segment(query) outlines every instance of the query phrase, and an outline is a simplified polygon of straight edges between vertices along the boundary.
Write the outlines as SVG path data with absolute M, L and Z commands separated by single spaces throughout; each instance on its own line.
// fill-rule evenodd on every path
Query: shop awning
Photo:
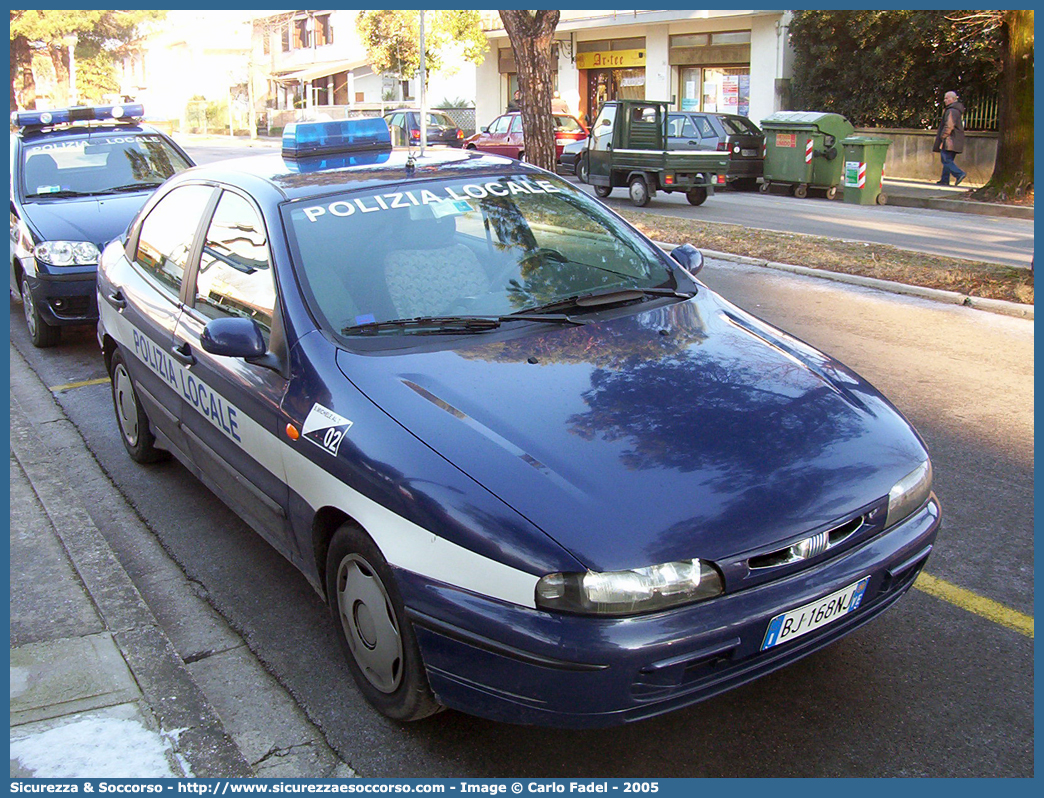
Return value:
M 343 72 L 350 71 L 368 64 L 366 59 L 359 60 L 348 60 L 332 61 L 314 64 L 282 74 L 273 75 L 272 79 L 281 83 L 296 83 L 309 81 Z

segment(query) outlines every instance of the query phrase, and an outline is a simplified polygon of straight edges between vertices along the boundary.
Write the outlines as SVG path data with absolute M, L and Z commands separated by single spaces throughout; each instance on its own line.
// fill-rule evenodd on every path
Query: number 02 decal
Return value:
M 335 457 L 346 434 L 354 423 L 350 420 L 317 403 L 313 405 L 303 425 L 302 432 L 302 437 L 314 443 Z

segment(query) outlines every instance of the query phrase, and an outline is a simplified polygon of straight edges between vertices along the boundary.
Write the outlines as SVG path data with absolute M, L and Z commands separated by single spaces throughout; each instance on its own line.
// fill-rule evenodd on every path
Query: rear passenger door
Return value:
M 260 533 L 293 561 L 299 560 L 290 546 L 286 513 L 288 494 L 278 446 L 280 403 L 288 383 L 281 374 L 268 367 L 206 352 L 200 342 L 205 325 L 213 319 L 240 317 L 256 321 L 270 347 L 282 334 L 277 318 L 276 288 L 267 233 L 260 210 L 245 196 L 226 188 L 222 191 L 204 236 L 197 268 L 193 269 L 183 312 L 173 335 L 180 354 L 190 360 L 182 404 L 181 422 L 192 457 L 208 487 L 240 513 Z
M 675 150 L 692 150 L 701 148 L 701 141 L 692 120 L 684 114 L 668 114 L 668 149 Z
M 99 284 L 99 308 L 106 330 L 116 338 L 143 405 L 164 446 L 170 444 L 184 453 L 185 442 L 178 424 L 180 410 L 183 360 L 174 348 L 174 331 L 182 309 L 181 292 L 186 273 L 195 253 L 199 229 L 215 198 L 215 188 L 208 185 L 186 185 L 175 188 L 164 196 L 152 207 L 128 242 L 124 256 L 113 265 Z

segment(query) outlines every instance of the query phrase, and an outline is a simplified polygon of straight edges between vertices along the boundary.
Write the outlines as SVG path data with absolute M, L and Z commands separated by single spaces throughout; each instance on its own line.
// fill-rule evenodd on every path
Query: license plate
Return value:
M 860 604 L 870 577 L 868 575 L 856 583 L 804 606 L 778 615 L 769 624 L 761 649 L 762 651 L 791 640 L 822 627 L 858 608 Z
M 755 157 L 758 155 L 758 151 L 755 149 L 742 149 L 740 154 L 744 157 Z

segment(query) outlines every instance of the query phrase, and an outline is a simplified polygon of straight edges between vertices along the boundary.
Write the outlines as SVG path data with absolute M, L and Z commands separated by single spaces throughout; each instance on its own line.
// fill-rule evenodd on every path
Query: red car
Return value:
M 465 140 L 464 147 L 503 155 L 520 160 L 524 159 L 525 146 L 523 137 L 521 113 L 515 111 L 499 116 L 487 127 Z M 553 114 L 556 149 L 556 158 L 561 156 L 562 148 L 568 143 L 586 139 L 589 131 L 578 118 L 564 114 Z

